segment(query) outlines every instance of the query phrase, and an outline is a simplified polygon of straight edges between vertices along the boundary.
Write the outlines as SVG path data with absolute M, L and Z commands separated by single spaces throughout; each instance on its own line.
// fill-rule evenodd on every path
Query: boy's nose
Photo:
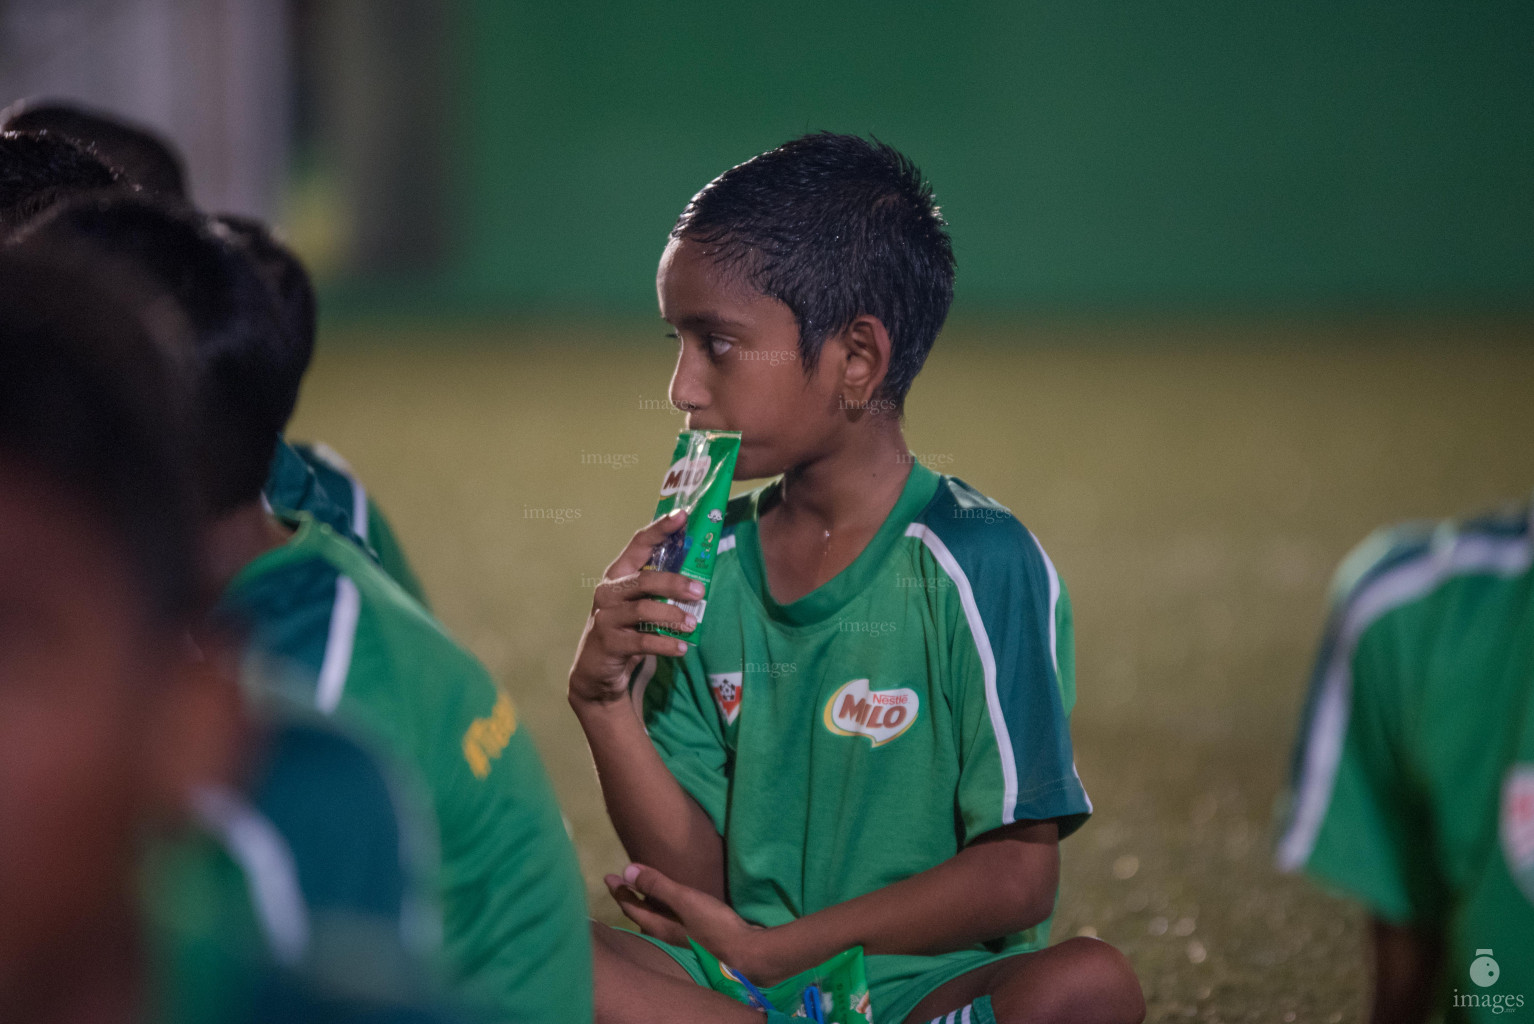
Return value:
M 688 365 L 688 358 L 684 355 L 679 361 L 668 390 L 668 397 L 673 406 L 684 412 L 691 413 L 706 408 L 708 404 L 708 395 L 699 377 Z

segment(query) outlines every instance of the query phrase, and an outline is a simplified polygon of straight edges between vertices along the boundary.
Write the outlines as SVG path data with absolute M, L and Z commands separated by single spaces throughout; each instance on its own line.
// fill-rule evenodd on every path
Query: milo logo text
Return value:
M 828 730 L 836 735 L 866 737 L 875 749 L 890 742 L 906 731 L 915 721 L 919 712 L 919 697 L 914 690 L 907 688 L 884 690 L 871 690 L 869 679 L 858 679 L 847 682 L 837 689 L 826 703 L 823 714 L 823 723 Z
M 711 464 L 711 460 L 707 453 L 691 459 L 684 458 L 677 461 L 667 470 L 659 495 L 665 497 L 681 492 L 689 492 L 695 490 L 703 481 L 707 474 Z
M 517 718 L 512 703 L 506 694 L 500 693 L 487 717 L 475 719 L 470 725 L 462 740 L 462 749 L 465 759 L 476 778 L 483 779 L 488 776 L 492 760 L 499 757 L 509 742 L 517 727 Z

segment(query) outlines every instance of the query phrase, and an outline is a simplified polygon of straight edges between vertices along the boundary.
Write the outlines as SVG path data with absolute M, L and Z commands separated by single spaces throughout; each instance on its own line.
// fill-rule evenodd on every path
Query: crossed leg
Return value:
M 1094 939 L 1074 938 L 1038 952 L 1011 957 L 969 972 L 935 989 L 907 1016 L 905 1024 L 926 1024 L 989 994 L 998 1024 L 1140 1024 L 1146 1011 L 1139 983 L 1126 959 L 1114 947 Z M 635 934 L 592 922 L 597 1024 L 762 1024 L 763 1014 L 699 985 L 670 956 Z
M 764 1014 L 698 984 L 666 953 L 633 933 L 592 922 L 596 1024 L 654 1024 L 661 1021 L 677 1024 L 763 1024 Z
M 920 1002 L 907 1017 L 905 1024 L 924 1024 L 941 1018 L 988 994 L 998 1024 L 1139 1024 L 1145 1017 L 1145 1005 L 1139 982 L 1125 957 L 1112 946 L 1099 940 L 1077 937 L 1036 952 L 1010 957 L 971 971 L 937 988 Z

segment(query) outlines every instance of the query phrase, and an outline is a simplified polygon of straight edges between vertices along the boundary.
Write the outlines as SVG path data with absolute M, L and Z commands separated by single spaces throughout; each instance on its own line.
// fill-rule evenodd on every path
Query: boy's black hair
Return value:
M 289 417 L 296 403 L 302 379 L 310 364 L 315 344 L 317 318 L 316 295 L 309 275 L 298 257 L 260 220 L 239 215 L 222 214 L 215 217 L 251 260 L 271 293 L 276 314 L 287 344 L 278 370 L 292 398 L 288 405 Z
M 0 232 L 8 233 L 57 203 L 81 194 L 112 188 L 120 183 L 121 176 L 83 147 L 64 137 L 50 132 L 24 132 L 0 131 Z
M 823 342 L 862 315 L 876 316 L 891 337 L 891 361 L 879 395 L 899 407 L 936 339 L 952 300 L 954 261 L 950 240 L 930 186 L 910 159 L 884 143 L 848 135 L 823 132 L 797 138 L 726 171 L 694 196 L 677 221 L 670 237 L 707 244 L 714 259 L 759 291 L 786 304 L 797 318 L 801 360 L 807 373 L 815 366 Z
M 196 609 L 195 551 L 197 520 L 187 441 L 185 386 L 173 353 L 140 317 L 142 294 L 108 264 L 91 267 L 88 260 L 35 250 L 0 252 L 0 455 L 66 493 L 91 515 L 128 564 L 154 618 L 168 625 L 183 623 Z
M 184 201 L 188 199 L 184 162 L 172 144 L 156 132 L 114 116 L 64 101 L 20 100 L 0 113 L 0 129 L 20 131 L 49 131 L 92 150 L 107 164 L 121 173 L 127 181 L 156 196 Z
M 260 499 L 279 435 L 291 410 L 292 396 L 279 370 L 286 345 L 268 291 L 250 261 L 221 227 L 204 215 L 134 196 L 87 197 L 55 208 L 18 234 L 17 246 L 44 244 L 62 248 L 80 247 L 128 263 L 168 295 L 186 320 L 194 425 L 194 467 L 206 515 L 218 516 Z

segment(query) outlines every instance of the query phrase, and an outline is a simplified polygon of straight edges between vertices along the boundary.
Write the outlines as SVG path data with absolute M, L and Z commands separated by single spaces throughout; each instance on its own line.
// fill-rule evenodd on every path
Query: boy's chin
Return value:
M 775 460 L 763 460 L 751 457 L 743 446 L 736 463 L 733 476 L 734 481 L 741 482 L 774 477 L 783 473 L 788 467 L 776 464 Z

